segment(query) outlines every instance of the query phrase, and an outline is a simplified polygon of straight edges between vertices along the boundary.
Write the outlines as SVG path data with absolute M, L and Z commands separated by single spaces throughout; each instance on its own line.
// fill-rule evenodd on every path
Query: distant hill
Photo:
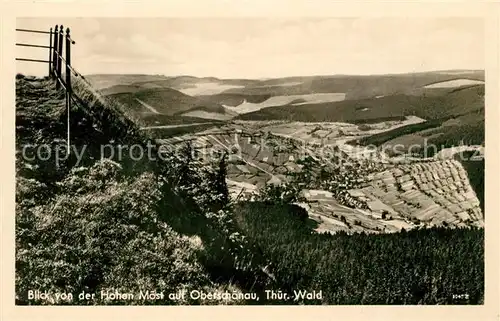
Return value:
M 112 94 L 108 96 L 118 100 L 127 105 L 143 111 L 148 111 L 148 108 L 144 105 L 146 104 L 150 106 L 160 114 L 171 115 L 179 114 L 196 107 L 203 107 L 216 112 L 224 112 L 223 106 L 216 104 L 209 104 L 170 88 L 162 88 L 160 89 L 148 89 L 138 90 L 134 92 Z
M 353 123 L 374 122 L 386 119 L 395 119 L 410 115 L 414 115 L 427 120 L 462 114 L 484 108 L 484 85 L 471 86 L 460 90 L 450 89 L 441 92 L 441 95 L 423 95 L 419 96 L 406 94 L 400 94 L 382 97 L 376 99 L 370 98 L 355 100 L 347 100 L 336 102 L 316 104 L 306 104 L 295 106 L 265 108 L 254 112 L 239 115 L 238 118 L 244 120 L 286 120 L 312 122 L 349 122 Z
M 96 89 L 100 90 L 111 87 L 117 85 L 130 85 L 134 83 L 161 80 L 167 79 L 167 77 L 162 75 L 131 74 L 93 74 L 91 75 L 85 75 L 85 77 L 92 85 Z
M 273 96 L 282 95 L 291 95 L 317 93 L 341 92 L 346 94 L 346 100 L 369 98 L 374 98 L 377 96 L 381 96 L 401 94 L 412 94 L 427 85 L 451 80 L 464 79 L 484 81 L 484 71 L 471 71 L 460 74 L 440 72 L 411 73 L 407 74 L 383 75 L 355 76 L 345 75 L 323 76 L 299 77 L 292 77 L 266 80 L 252 86 L 247 86 L 243 88 L 235 88 L 227 90 L 223 93 L 254 95 L 269 95 Z
M 192 95 L 211 94 L 219 93 L 232 88 L 250 86 L 260 82 L 260 80 L 244 79 L 221 79 L 213 77 L 176 76 L 172 77 L 157 75 L 111 75 L 89 75 L 85 77 L 92 83 L 93 87 L 106 93 L 112 93 L 134 91 L 139 89 L 156 88 L 169 88 L 178 90 L 186 94 Z
M 203 122 L 207 119 L 221 121 L 229 120 L 235 117 L 237 113 L 223 106 L 215 99 L 207 99 L 212 93 L 216 94 L 227 89 L 252 84 L 258 80 L 233 79 L 223 80 L 212 77 L 199 78 L 190 76 L 169 77 L 157 75 L 90 75 L 86 77 L 92 85 L 100 91 L 103 95 L 120 103 L 127 109 L 136 114 L 139 118 L 144 120 L 144 125 L 161 125 Z M 203 96 L 198 95 L 204 93 L 210 94 Z
M 121 103 L 127 108 L 141 117 L 150 119 L 156 115 L 159 119 L 168 120 L 163 116 L 177 116 L 180 120 L 179 116 L 183 116 L 184 113 L 189 113 L 188 117 L 192 118 L 215 119 L 231 119 L 236 115 L 219 104 L 213 103 L 194 97 L 182 93 L 176 90 L 168 88 L 163 88 L 141 89 L 136 86 L 130 85 L 129 86 L 119 85 L 104 90 L 104 93 L 111 93 L 106 96 Z M 111 90 L 119 87 L 129 89 L 129 92 L 121 92 L 115 93 Z
M 117 100 L 140 116 L 151 119 L 157 115 L 160 120 L 154 120 L 156 124 L 171 120 L 177 123 L 187 116 L 186 123 L 191 123 L 197 119 L 211 119 L 223 121 L 235 118 L 246 120 L 289 120 L 314 122 L 329 121 L 340 121 L 356 123 L 374 122 L 402 118 L 407 115 L 415 115 L 428 120 L 463 114 L 471 110 L 481 109 L 484 103 L 480 98 L 484 93 L 484 70 L 457 70 L 385 75 L 345 75 L 290 77 L 271 79 L 222 79 L 211 77 L 144 75 L 90 75 L 86 78 L 104 95 Z M 324 95 L 318 100 L 312 99 L 313 95 Z M 177 117 L 177 120 L 167 119 L 164 115 Z M 325 98 L 329 93 L 333 97 L 329 100 Z
M 255 94 L 231 93 L 224 92 L 219 94 L 211 95 L 203 95 L 198 97 L 207 101 L 233 107 L 240 105 L 246 101 L 252 103 L 261 103 L 267 100 L 273 96 L 269 94 Z
M 191 88 L 197 85 L 210 83 L 222 86 L 238 86 L 219 92 L 226 94 L 251 95 L 267 95 L 271 96 L 284 95 L 318 93 L 341 92 L 346 93 L 346 99 L 353 99 L 370 98 L 383 95 L 408 94 L 425 86 L 451 80 L 464 79 L 480 81 L 485 81 L 484 70 L 471 70 L 469 71 L 440 71 L 402 74 L 374 75 L 337 75 L 289 77 L 262 80 L 258 79 L 223 79 L 211 77 L 178 76 L 172 77 L 157 75 L 117 75 L 113 74 L 105 75 L 99 74 L 85 76 L 95 88 L 101 90 L 119 85 L 133 85 L 142 88 L 171 88 L 176 89 Z
M 420 108 L 414 110 L 417 115 L 428 120 L 426 122 L 405 126 L 389 131 L 351 141 L 352 145 L 369 145 L 382 146 L 385 151 L 394 150 L 393 146 L 404 146 L 398 150 L 404 153 L 408 152 L 411 145 L 413 152 L 429 158 L 442 149 L 462 145 L 480 145 L 485 143 L 484 85 L 478 85 L 456 90 L 452 90 L 445 96 L 419 97 L 421 103 Z M 423 147 L 415 149 L 417 145 Z

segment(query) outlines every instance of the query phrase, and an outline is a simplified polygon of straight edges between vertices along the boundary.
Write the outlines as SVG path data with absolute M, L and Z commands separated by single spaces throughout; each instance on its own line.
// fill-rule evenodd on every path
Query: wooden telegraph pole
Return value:
M 48 66 L 49 64 L 49 72 L 48 76 L 51 77 L 52 75 L 52 37 L 53 33 L 52 28 L 50 28 L 49 33 L 50 33 L 49 37 L 49 56 L 48 54 L 49 61 Z
M 70 152 L 70 122 L 71 100 L 72 91 L 71 78 L 71 72 L 70 68 L 71 64 L 71 45 L 70 30 L 68 27 L 66 30 L 66 68 L 65 72 L 66 74 L 66 93 L 67 115 L 67 140 L 68 156 Z
M 63 29 L 63 25 L 61 25 L 59 31 L 58 35 L 55 36 L 59 38 L 58 40 L 58 44 L 57 53 L 58 51 L 57 60 L 58 60 L 57 67 L 57 77 L 60 81 L 61 80 L 62 66 L 62 61 L 63 41 L 63 37 L 64 33 Z M 57 88 L 59 89 L 60 87 L 60 83 L 58 80 L 57 84 L 58 84 Z
M 53 52 L 52 65 L 53 63 L 52 70 L 52 75 L 54 79 L 56 76 L 57 67 L 58 63 L 58 38 L 59 38 L 58 35 L 59 34 L 58 30 L 58 26 L 56 24 L 54 31 L 54 37 Z M 56 80 L 56 88 L 59 88 L 59 84 Z

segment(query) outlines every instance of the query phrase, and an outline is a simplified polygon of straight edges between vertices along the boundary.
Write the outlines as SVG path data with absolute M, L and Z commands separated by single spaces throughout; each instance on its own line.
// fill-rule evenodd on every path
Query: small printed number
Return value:
M 452 297 L 454 299 L 465 299 L 465 300 L 469 299 L 469 295 L 467 294 L 453 294 Z

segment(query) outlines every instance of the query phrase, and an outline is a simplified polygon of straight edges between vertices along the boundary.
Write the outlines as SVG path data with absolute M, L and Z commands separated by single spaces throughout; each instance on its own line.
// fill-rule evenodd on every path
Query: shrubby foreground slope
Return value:
M 55 144 L 54 138 L 64 137 L 64 96 L 57 92 L 50 81 L 20 77 L 17 81 L 17 146 L 16 169 L 17 173 L 16 206 L 16 298 L 17 304 L 85 304 L 85 302 L 60 302 L 27 300 L 27 290 L 61 292 L 96 292 L 115 289 L 122 292 L 153 291 L 175 292 L 184 288 L 219 292 L 225 289 L 241 291 L 229 281 L 219 283 L 215 267 L 239 270 L 234 259 L 241 246 L 238 235 L 225 218 L 227 214 L 223 195 L 218 194 L 217 180 L 210 180 L 217 173 L 210 167 L 198 168 L 184 159 L 171 160 L 167 169 L 154 166 L 146 161 L 139 165 L 126 159 L 119 163 L 112 160 L 99 160 L 97 152 L 100 143 L 107 143 L 120 137 L 106 137 L 95 127 L 90 116 L 83 123 L 73 126 L 72 141 L 81 150 L 85 144 L 88 152 L 82 166 L 74 166 L 76 159 L 70 158 L 57 166 L 54 159 L 28 161 L 19 154 L 25 144 Z M 214 303 L 197 300 L 173 302 L 166 299 L 149 302 L 91 301 L 95 304 L 136 304 L 149 303 L 163 304 Z M 73 118 L 81 116 L 75 111 Z M 236 303 L 223 301 L 215 303 Z

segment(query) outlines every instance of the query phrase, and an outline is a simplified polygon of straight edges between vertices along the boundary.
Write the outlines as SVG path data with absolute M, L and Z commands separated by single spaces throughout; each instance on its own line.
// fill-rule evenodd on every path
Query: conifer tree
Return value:
M 221 203 L 223 206 L 229 203 L 229 193 L 226 180 L 227 172 L 227 153 L 224 152 L 219 161 L 219 164 L 215 180 L 215 188 L 218 194 L 221 195 Z

